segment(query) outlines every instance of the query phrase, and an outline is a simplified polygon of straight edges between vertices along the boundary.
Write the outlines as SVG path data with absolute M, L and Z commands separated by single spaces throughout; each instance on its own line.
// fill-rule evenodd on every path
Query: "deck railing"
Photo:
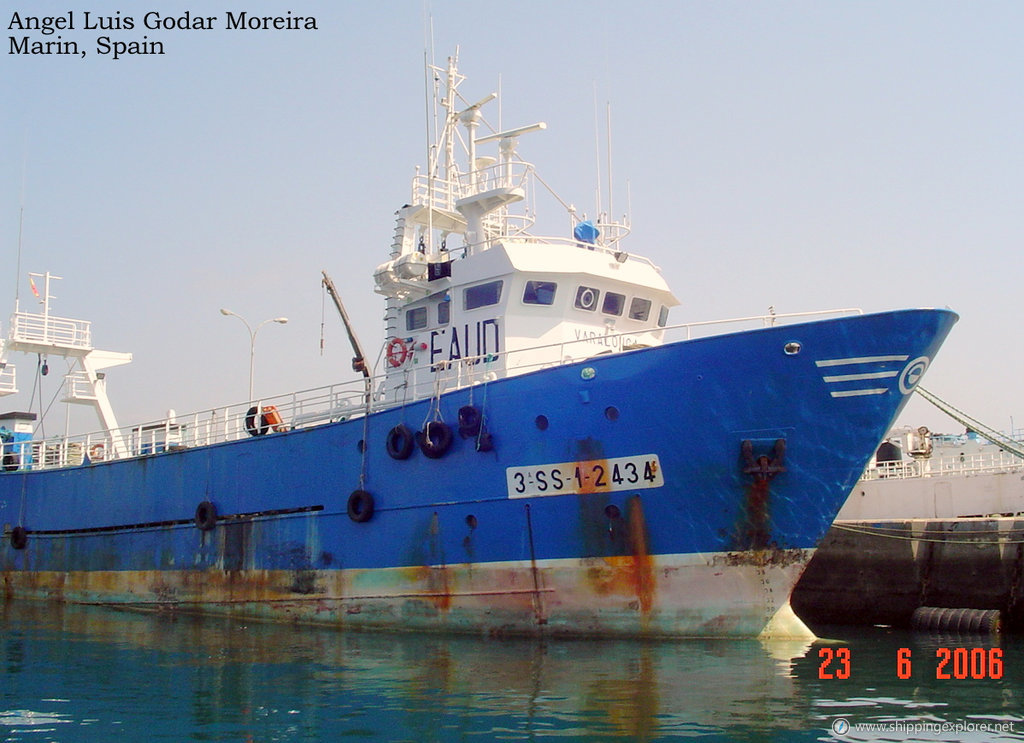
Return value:
M 933 477 L 954 477 L 1024 471 L 1024 459 L 1003 451 L 991 451 L 949 456 L 933 455 L 931 458 L 891 462 L 881 462 L 867 468 L 860 479 L 867 480 L 892 479 L 911 479 Z
M 606 354 L 595 350 L 591 339 L 580 339 L 481 355 L 435 365 L 420 365 L 408 368 L 407 379 L 399 388 L 371 383 L 372 392 L 367 401 L 367 383 L 362 379 L 207 410 L 122 428 L 117 431 L 72 435 L 4 445 L 5 465 L 12 469 L 41 469 L 107 461 L 119 457 L 113 442 L 124 440 L 126 456 L 136 457 L 195 447 L 212 445 L 345 420 L 410 402 L 524 373 Z M 659 333 L 691 339 L 713 328 L 732 325 L 739 330 L 828 315 L 860 313 L 854 309 L 746 317 L 719 321 L 692 323 L 603 336 L 615 350 L 630 350 L 625 340 L 645 336 L 656 346 Z M 374 378 L 383 384 L 383 373 Z
M 14 365 L 6 363 L 0 369 L 0 395 L 13 394 L 17 392 L 16 375 L 16 370 Z
M 22 342 L 34 342 L 59 346 L 87 349 L 92 347 L 91 334 L 91 323 L 87 321 L 17 311 L 11 318 L 11 339 Z

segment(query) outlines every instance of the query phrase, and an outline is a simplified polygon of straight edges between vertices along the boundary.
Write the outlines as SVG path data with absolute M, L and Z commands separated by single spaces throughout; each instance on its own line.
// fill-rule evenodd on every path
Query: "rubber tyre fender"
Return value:
M 481 452 L 491 452 L 494 448 L 494 441 L 493 436 L 490 432 L 484 431 L 479 436 L 476 445 L 476 451 Z
M 465 439 L 475 437 L 480 433 L 482 421 L 482 416 L 480 411 L 477 407 L 470 405 L 459 407 L 458 416 L 458 424 L 460 436 Z
M 27 546 L 28 538 L 28 531 L 22 526 L 15 526 L 10 533 L 10 545 L 16 550 L 23 550 Z
M 374 500 L 372 495 L 367 491 L 357 489 L 350 494 L 347 504 L 347 512 L 350 519 L 357 523 L 363 523 L 369 521 L 372 517 L 374 513 Z
M 21 458 L 19 454 L 15 452 L 7 452 L 3 454 L 2 461 L 2 467 L 3 471 L 15 471 L 19 469 L 21 464 L 20 460 Z
M 386 441 L 386 447 L 388 455 L 396 460 L 407 460 L 412 453 L 415 442 L 415 437 L 412 431 L 403 423 L 401 423 L 391 429 L 388 433 Z
M 215 528 L 217 520 L 217 510 L 215 505 L 209 501 L 203 501 L 196 508 L 194 519 L 195 526 L 202 531 L 209 531 Z
M 433 459 L 437 459 L 443 456 L 451 446 L 453 438 L 451 427 L 441 421 L 431 421 L 425 425 L 424 429 L 418 435 L 419 446 L 424 455 Z
M 260 414 L 259 406 L 253 406 L 247 412 L 244 421 L 246 431 L 252 436 L 260 436 L 264 435 L 268 432 L 269 428 L 264 416 Z

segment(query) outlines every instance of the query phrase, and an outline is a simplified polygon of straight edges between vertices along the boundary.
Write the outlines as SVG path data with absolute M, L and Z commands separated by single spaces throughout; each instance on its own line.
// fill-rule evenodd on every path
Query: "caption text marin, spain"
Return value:
M 315 16 L 295 14 L 290 10 L 281 15 L 256 15 L 246 11 L 227 11 L 221 15 L 203 15 L 189 11 L 166 13 L 154 10 L 141 14 L 127 15 L 117 11 L 114 15 L 70 10 L 60 15 L 40 16 L 14 11 L 8 21 L 10 55 L 48 55 L 84 58 L 91 53 L 107 59 L 117 60 L 140 55 L 165 55 L 171 45 L 170 34 L 183 32 L 236 31 L 310 31 L 319 29 Z

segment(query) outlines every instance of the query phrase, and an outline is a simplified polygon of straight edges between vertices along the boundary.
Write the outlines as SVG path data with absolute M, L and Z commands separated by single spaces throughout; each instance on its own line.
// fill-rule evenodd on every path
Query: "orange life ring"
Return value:
M 89 449 L 89 459 L 92 461 L 103 461 L 105 458 L 105 446 L 101 443 L 93 444 Z
M 283 424 L 283 420 L 276 406 L 270 405 L 262 407 L 262 419 L 264 424 L 269 426 L 276 432 L 283 432 L 287 430 L 287 426 Z
M 408 359 L 411 355 L 411 351 L 403 339 L 396 337 L 390 340 L 387 346 L 386 355 L 388 362 L 391 366 L 396 368 L 402 366 Z

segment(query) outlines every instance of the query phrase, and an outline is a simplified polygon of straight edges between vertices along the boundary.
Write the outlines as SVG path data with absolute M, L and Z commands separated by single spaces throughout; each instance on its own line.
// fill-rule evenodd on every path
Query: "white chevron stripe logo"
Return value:
M 900 377 L 898 385 L 902 393 L 907 394 L 913 386 L 907 384 L 907 370 L 893 369 L 894 363 L 904 363 L 910 357 L 906 354 L 893 354 L 889 355 L 862 356 L 819 360 L 815 361 L 815 366 L 829 372 L 821 377 L 826 384 L 841 386 L 830 390 L 830 395 L 834 398 L 843 398 L 886 394 L 892 386 L 880 386 L 880 380 L 890 380 Z M 915 370 L 911 376 L 915 384 L 923 371 L 921 367 L 922 358 L 914 359 Z M 928 366 L 925 358 L 923 366 Z

